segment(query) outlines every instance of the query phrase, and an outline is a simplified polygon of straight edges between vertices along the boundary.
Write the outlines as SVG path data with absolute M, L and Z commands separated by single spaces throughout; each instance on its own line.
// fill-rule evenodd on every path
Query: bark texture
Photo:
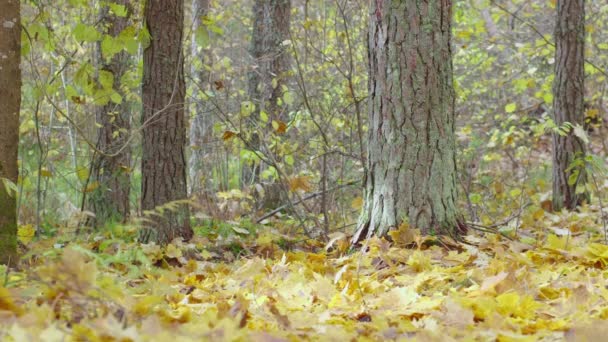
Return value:
M 99 44 L 96 57 L 100 70 L 107 71 L 114 75 L 114 82 L 113 87 L 122 97 L 122 102 L 117 104 L 110 101 L 105 105 L 96 108 L 96 122 L 101 126 L 97 129 L 98 139 L 96 148 L 106 154 L 95 153 L 92 163 L 90 183 L 96 187 L 89 196 L 88 207 L 95 215 L 92 223 L 96 226 L 101 226 L 108 222 L 123 222 L 128 218 L 130 209 L 129 199 L 130 187 L 131 152 L 129 146 L 125 146 L 130 133 L 130 116 L 131 104 L 128 100 L 125 91 L 121 87 L 121 79 L 131 65 L 129 52 L 123 51 L 115 55 L 109 60 L 102 55 L 101 42 Z M 100 20 L 106 28 L 106 33 L 111 36 L 116 37 L 129 26 L 131 12 L 129 0 L 115 0 L 115 4 L 124 5 L 129 10 L 127 16 L 121 17 L 111 14 L 107 7 L 103 6 Z
M 145 230 L 142 234 L 142 240 L 152 239 L 160 243 L 167 243 L 176 238 L 190 239 L 193 233 L 189 221 L 189 209 L 187 205 L 175 202 L 187 198 L 186 162 L 184 152 L 187 134 L 184 113 L 185 84 L 184 77 L 182 47 L 184 11 L 183 0 L 147 0 L 145 8 L 145 19 L 151 38 L 150 44 L 144 51 L 144 66 L 142 94 L 144 128 L 143 133 L 142 178 L 142 210 L 162 210 L 162 216 L 155 215 L 148 217 L 153 229 Z
M 194 104 L 189 133 L 191 152 L 189 160 L 189 170 L 191 193 L 199 192 L 202 188 L 210 185 L 211 168 L 204 163 L 207 155 L 211 152 L 209 146 L 212 140 L 213 126 L 214 125 L 213 108 L 203 99 L 197 96 Z M 191 53 L 193 59 L 198 59 L 202 62 L 198 68 L 192 62 L 191 72 L 195 85 L 193 90 L 194 94 L 209 91 L 210 81 L 210 73 L 205 66 L 210 64 L 211 56 L 210 51 L 207 47 L 199 46 L 194 38 L 192 38 Z M 210 0 L 192 0 L 192 11 L 194 18 L 192 30 L 196 32 L 199 28 L 206 29 L 203 25 L 203 19 L 209 15 L 210 4 Z
M 258 126 L 267 124 L 259 121 L 259 115 L 261 111 L 266 112 L 270 120 L 280 120 L 285 116 L 286 106 L 280 106 L 279 101 L 282 97 L 286 86 L 290 60 L 288 51 L 289 47 L 283 43 L 289 39 L 291 0 L 255 0 L 253 8 L 253 23 L 250 53 L 254 60 L 254 65 L 248 76 L 248 87 L 249 97 L 255 106 L 253 113 L 249 116 L 251 129 L 254 132 Z M 258 183 L 260 166 L 244 166 L 243 177 L 243 184 Z M 250 148 L 259 149 L 259 135 L 255 131 L 252 135 Z
M 16 184 L 18 179 L 18 170 L 19 116 L 21 100 L 21 71 L 20 67 L 21 37 L 20 2 L 16 0 L 8 0 L 0 2 L 0 146 L 0 264 L 11 263 L 16 263 L 17 229 L 16 194 L 7 192 L 2 179 L 6 179 Z
M 355 243 L 374 234 L 381 236 L 406 221 L 426 234 L 461 234 L 456 206 L 457 192 L 456 181 L 453 71 L 451 59 L 451 0 L 422 2 L 415 0 L 373 0 L 371 6 L 369 36 L 369 135 L 365 202 L 357 231 L 353 239 Z
M 584 0 L 557 0 L 557 18 L 555 32 L 556 49 L 555 54 L 555 75 L 553 87 L 553 94 L 554 120 L 559 127 L 566 122 L 583 125 L 584 121 L 584 42 L 585 36 L 584 19 L 585 15 Z M 553 134 L 553 210 L 573 209 L 585 200 L 589 201 L 589 194 L 585 192 L 577 194 L 576 189 L 587 182 L 584 167 L 569 168 L 573 160 L 583 158 L 586 152 L 584 142 L 571 131 L 566 135 Z

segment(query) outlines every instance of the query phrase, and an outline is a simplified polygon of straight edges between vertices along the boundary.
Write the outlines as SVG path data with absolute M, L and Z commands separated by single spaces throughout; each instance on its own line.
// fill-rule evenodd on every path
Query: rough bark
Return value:
M 98 137 L 97 144 L 97 149 L 108 155 L 95 152 L 92 163 L 90 182 L 95 188 L 90 194 L 88 200 L 88 208 L 96 215 L 91 223 L 96 226 L 101 226 L 108 222 L 123 222 L 129 217 L 130 170 L 131 157 L 130 148 L 126 145 L 130 132 L 130 116 L 131 104 L 128 100 L 125 92 L 121 87 L 121 79 L 131 66 L 129 53 L 125 51 L 120 52 L 108 60 L 102 55 L 101 44 L 98 45 L 96 58 L 100 69 L 114 74 L 114 88 L 122 97 L 122 102 L 117 104 L 110 101 L 105 105 L 96 108 L 96 121 L 99 126 L 97 130 Z M 131 13 L 129 0 L 115 0 L 115 4 L 124 5 L 129 9 L 127 16 L 121 17 L 111 14 L 107 7 L 103 6 L 100 20 L 107 28 L 106 34 L 116 37 L 130 25 L 129 18 Z
M 583 125 L 584 119 L 584 42 L 585 36 L 584 19 L 585 15 L 584 6 L 584 0 L 557 0 L 557 18 L 555 32 L 556 49 L 555 54 L 555 75 L 553 87 L 553 102 L 555 123 L 560 126 L 566 122 L 576 125 Z M 590 200 L 587 192 L 577 194 L 576 189 L 587 182 L 584 167 L 570 168 L 572 161 L 585 157 L 586 149 L 584 143 L 581 139 L 575 136 L 572 130 L 566 135 L 553 134 L 553 210 L 573 209 L 585 200 Z M 569 181 L 572 177 L 573 181 Z
M 212 140 L 214 120 L 211 106 L 203 99 L 196 97 L 191 120 L 189 136 L 190 140 L 191 152 L 189 160 L 189 170 L 191 193 L 199 191 L 201 187 L 210 185 L 210 177 L 211 172 L 206 171 L 211 169 L 204 162 L 210 151 L 209 145 Z M 192 62 L 191 70 L 191 74 L 194 81 L 196 83 L 193 89 L 194 94 L 209 90 L 210 82 L 209 78 L 210 74 L 205 65 L 210 63 L 211 56 L 210 51 L 207 47 L 199 46 L 193 37 L 191 47 L 192 59 L 199 59 L 201 62 L 200 67 L 196 67 Z M 192 11 L 194 18 L 193 27 L 193 33 L 202 27 L 202 19 L 209 15 L 210 4 L 210 0 L 192 0 Z
M 289 58 L 288 47 L 283 43 L 289 39 L 291 0 L 255 0 L 253 8 L 253 23 L 250 53 L 254 60 L 254 65 L 248 76 L 248 87 L 249 97 L 255 106 L 255 110 L 249 117 L 252 135 L 250 148 L 259 149 L 259 135 L 256 131 L 258 126 L 267 124 L 259 121 L 259 115 L 262 110 L 267 113 L 269 120 L 280 120 L 285 116 L 286 106 L 279 106 L 279 100 L 283 95 L 283 89 L 287 82 L 287 72 L 289 68 Z M 260 167 L 255 165 L 244 166 L 243 175 L 243 184 L 258 183 Z
M 463 232 L 460 227 L 456 205 L 457 195 L 456 178 L 453 75 L 451 57 L 451 0 L 421 2 L 414 0 L 373 0 L 370 15 L 369 44 L 369 128 L 365 204 L 353 242 L 375 235 L 382 236 L 405 221 L 425 234 L 448 234 L 457 235 Z
M 189 221 L 189 208 L 186 204 L 175 205 L 178 201 L 187 199 L 186 161 L 184 153 L 187 133 L 184 112 L 185 87 L 182 48 L 184 9 L 182 0 L 147 0 L 145 8 L 145 19 L 151 38 L 150 45 L 144 49 L 144 67 L 142 93 L 143 113 L 142 197 L 142 210 L 147 211 L 156 209 L 162 211 L 162 216 L 150 216 L 149 224 L 153 227 L 142 232 L 142 240 L 152 239 L 160 243 L 166 243 L 176 238 L 190 239 L 193 233 Z
M 18 179 L 18 169 L 19 115 L 21 100 L 21 71 L 20 67 L 21 37 L 20 0 L 7 0 L 0 3 L 0 62 L 0 207 L 0 264 L 16 263 L 17 234 L 16 193 L 6 191 L 4 178 L 16 184 Z

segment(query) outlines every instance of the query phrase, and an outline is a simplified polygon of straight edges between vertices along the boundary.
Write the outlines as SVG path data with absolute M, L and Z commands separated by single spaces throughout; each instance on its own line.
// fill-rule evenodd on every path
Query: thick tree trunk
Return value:
M 374 234 L 380 236 L 405 221 L 425 234 L 448 234 L 457 235 L 463 232 L 460 227 L 456 205 L 457 195 L 456 179 L 453 75 L 451 57 L 451 0 L 421 2 L 414 0 L 393 1 L 389 0 L 372 0 L 369 39 L 370 62 L 369 93 L 369 135 L 365 202 L 358 230 L 353 238 L 355 243 Z
M 21 71 L 20 66 L 21 42 L 20 0 L 7 0 L 0 3 L 0 62 L 0 207 L 0 264 L 11 262 L 13 265 L 16 261 L 17 231 L 16 202 L 16 193 L 7 191 L 5 184 L 6 180 L 16 184 L 18 179 L 18 170 L 19 116 L 21 100 Z
M 189 162 L 189 170 L 191 193 L 194 193 L 210 185 L 211 165 L 205 165 L 204 161 L 211 151 L 209 145 L 212 140 L 212 136 L 214 120 L 212 113 L 212 106 L 208 105 L 206 101 L 200 97 L 195 95 L 194 111 L 191 116 L 190 135 L 190 140 L 191 152 Z M 210 79 L 209 81 L 210 74 L 205 65 L 210 63 L 210 50 L 206 47 L 198 45 L 196 39 L 192 38 L 191 53 L 193 59 L 199 59 L 201 62 L 198 68 L 194 62 L 191 67 L 191 75 L 196 83 L 192 90 L 194 94 L 209 91 Z M 202 26 L 202 19 L 209 15 L 210 0 L 193 0 L 192 5 L 192 12 L 194 17 L 193 32 L 196 32 Z
M 187 199 L 186 161 L 184 152 L 186 141 L 186 127 L 184 113 L 185 84 L 184 77 L 182 48 L 184 9 L 182 0 L 147 0 L 145 8 L 145 19 L 151 38 L 150 44 L 144 51 L 144 67 L 142 93 L 143 113 L 143 123 L 142 190 L 142 207 L 143 211 L 158 209 L 163 211 L 162 219 L 153 214 L 149 220 L 155 229 L 143 231 L 142 240 L 152 239 L 160 243 L 167 243 L 178 237 L 188 239 L 192 237 L 192 230 L 190 226 L 188 205 L 183 204 L 175 205 L 176 201 Z M 149 232 L 153 236 L 146 236 Z
M 255 64 L 248 76 L 248 87 L 249 97 L 255 106 L 255 110 L 249 117 L 252 134 L 250 148 L 259 149 L 261 136 L 256 132 L 259 126 L 264 126 L 268 124 L 259 120 L 261 111 L 266 112 L 270 120 L 282 120 L 286 113 L 286 105 L 280 106 L 278 100 L 282 98 L 287 81 L 287 72 L 289 68 L 289 58 L 288 47 L 283 43 L 290 39 L 290 22 L 291 0 L 255 0 L 253 8 L 253 25 L 250 52 Z M 243 169 L 243 184 L 250 184 L 258 182 L 260 169 L 259 165 L 246 165 Z
M 100 125 L 97 131 L 98 136 L 97 149 L 109 155 L 119 154 L 115 156 L 109 156 L 98 153 L 94 154 L 90 183 L 95 188 L 89 196 L 88 207 L 96 215 L 92 223 L 96 226 L 101 226 L 110 221 L 123 222 L 129 217 L 130 169 L 131 158 L 129 146 L 125 146 L 130 133 L 130 117 L 131 103 L 127 100 L 126 92 L 121 89 L 121 79 L 131 65 L 129 53 L 125 51 L 118 53 L 108 60 L 102 55 L 100 43 L 97 49 L 97 59 L 100 70 L 107 71 L 114 75 L 114 83 L 113 87 L 122 97 L 122 101 L 119 105 L 111 101 L 104 105 L 96 108 L 96 122 Z M 106 26 L 108 35 L 116 37 L 129 26 L 129 18 L 131 13 L 129 0 L 116 0 L 115 4 L 124 5 L 129 10 L 127 16 L 123 17 L 116 16 L 110 13 L 107 7 L 102 8 L 101 20 Z
M 557 0 L 557 19 L 555 33 L 556 50 L 555 55 L 555 75 L 553 87 L 553 96 L 554 118 L 557 125 L 561 126 L 565 122 L 582 125 L 584 121 L 584 46 L 585 34 L 584 19 L 585 15 L 584 6 L 584 0 Z M 577 188 L 585 184 L 586 178 L 584 167 L 577 167 L 569 169 L 572 162 L 576 159 L 584 158 L 586 149 L 583 141 L 574 135 L 572 130 L 566 135 L 553 134 L 553 207 L 555 211 L 564 208 L 573 209 L 585 200 L 589 201 L 589 195 L 586 191 L 577 194 Z

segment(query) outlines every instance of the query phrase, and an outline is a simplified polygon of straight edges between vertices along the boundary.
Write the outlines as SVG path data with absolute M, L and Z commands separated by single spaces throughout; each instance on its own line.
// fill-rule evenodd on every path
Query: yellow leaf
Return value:
M 545 247 L 549 249 L 557 251 L 564 250 L 566 249 L 568 241 L 568 237 L 566 236 L 558 237 L 557 235 L 551 234 L 547 236 L 547 240 L 545 244 Z
M 413 268 L 416 272 L 420 272 L 429 270 L 432 268 L 431 261 L 430 257 L 425 254 L 424 252 L 420 251 L 415 251 L 409 258 L 407 262 L 407 264 Z
M 144 316 L 150 314 L 153 308 L 157 305 L 161 304 L 165 300 L 160 296 L 148 295 L 141 298 L 132 308 L 133 312 L 141 316 Z
M 306 192 L 310 191 L 313 188 L 310 184 L 310 176 L 298 176 L 291 178 L 289 181 L 290 191 L 293 192 L 300 190 L 302 190 Z
M 84 193 L 89 193 L 95 191 L 99 186 L 100 185 L 98 181 L 94 181 L 94 182 L 89 183 L 85 189 Z
M 23 225 L 18 228 L 18 239 L 24 244 L 28 244 L 32 240 L 35 235 L 35 228 L 30 224 L 26 225 Z
M 388 233 L 392 239 L 394 244 L 402 247 L 410 245 L 415 242 L 418 237 L 420 237 L 420 233 L 419 230 L 411 228 L 408 224 L 404 222 L 400 225 L 398 230 L 393 230 Z
M 86 168 L 82 167 L 77 170 L 77 175 L 80 181 L 85 181 L 88 179 L 89 175 L 89 170 Z
M 7 311 L 12 312 L 20 316 L 23 312 L 23 310 L 14 303 L 12 295 L 8 289 L 0 286 L 0 311 Z
M 351 204 L 351 208 L 356 210 L 360 210 L 362 208 L 363 204 L 363 198 L 360 196 L 359 196 L 352 200 Z
M 51 171 L 46 168 L 42 168 L 40 171 L 40 175 L 43 177 L 45 177 L 49 178 L 53 176 Z

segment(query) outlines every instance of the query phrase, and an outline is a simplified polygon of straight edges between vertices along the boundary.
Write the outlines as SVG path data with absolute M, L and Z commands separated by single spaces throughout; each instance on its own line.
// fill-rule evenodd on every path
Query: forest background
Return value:
M 196 1 L 184 4 L 182 54 L 185 91 L 185 150 L 187 181 L 180 184 L 188 199 L 149 209 L 141 172 L 147 144 L 158 144 L 142 135 L 149 118 L 142 104 L 144 50 L 151 43 L 142 2 L 65 0 L 56 1 L 21 1 L 22 97 L 19 127 L 19 181 L 3 183 L 16 197 L 21 268 L 4 267 L 4 287 L 0 288 L 0 309 L 8 317 L 0 332 L 16 340 L 40 330 L 54 336 L 146 338 L 146 330 L 160 320 L 164 333 L 209 339 L 240 327 L 223 339 L 321 337 L 331 326 L 337 336 L 436 338 L 447 331 L 493 338 L 558 338 L 594 335 L 585 326 L 608 317 L 608 305 L 603 284 L 608 256 L 605 240 L 606 138 L 608 47 L 608 6 L 602 1 L 586 1 L 584 118 L 576 135 L 586 143 L 588 161 L 590 202 L 571 212 L 553 211 L 551 137 L 557 129 L 552 118 L 557 1 L 455 1 L 452 6 L 452 53 L 455 96 L 458 206 L 471 234 L 465 244 L 432 236 L 427 238 L 405 225 L 396 228 L 389 242 L 379 239 L 368 240 L 360 252 L 352 252 L 350 240 L 363 207 L 368 133 L 368 38 L 370 9 L 368 1 Z M 127 150 L 130 154 L 116 163 L 128 180 L 128 190 L 112 203 L 129 215 L 102 214 L 95 202 L 103 177 L 103 151 L 119 154 Z M 136 242 L 156 238 L 141 233 L 161 215 L 179 216 L 185 203 L 195 238 L 185 243 L 167 236 L 164 247 Z M 256 50 L 271 34 L 256 30 L 256 10 L 286 2 L 289 20 L 276 23 L 280 38 L 273 51 Z M 127 66 L 118 79 L 107 67 L 111 58 L 122 58 Z M 107 123 L 121 128 L 105 132 L 114 145 L 104 146 L 100 134 Z M 122 22 L 114 35 L 104 23 L 106 15 Z M 268 83 L 280 94 L 265 94 L 250 83 Z M 161 15 L 147 17 L 147 24 L 163 27 L 167 18 Z M 274 99 L 263 111 L 253 99 L 269 95 Z M 279 67 L 282 73 L 258 80 L 264 69 Z M 47 314 L 55 317 L 49 323 L 38 318 Z M 157 177 L 173 181 L 171 171 Z M 300 296 L 307 300 L 288 302 Z

